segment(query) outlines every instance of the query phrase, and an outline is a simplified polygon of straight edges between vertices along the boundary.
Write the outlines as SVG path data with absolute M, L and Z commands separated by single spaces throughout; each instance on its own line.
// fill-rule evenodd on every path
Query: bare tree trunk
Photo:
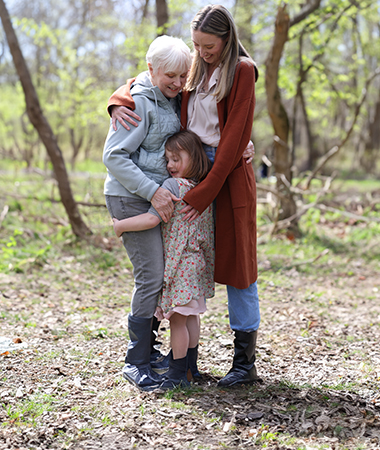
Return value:
M 360 157 L 360 164 L 368 173 L 372 173 L 376 172 L 376 160 L 377 162 L 380 146 L 380 98 L 376 101 L 373 119 L 368 121 L 367 136 L 364 143 L 364 148 L 362 153 Z
M 145 0 L 145 4 L 144 4 L 142 16 L 142 21 L 140 22 L 142 22 L 147 19 L 148 14 L 149 0 Z
M 71 167 L 72 171 L 76 170 L 75 169 L 75 164 L 80 150 L 83 144 L 84 138 L 83 133 L 81 133 L 81 136 L 76 141 L 75 134 L 75 129 L 71 128 L 70 127 L 69 133 L 70 131 L 70 140 L 72 148 Z
M 266 61 L 266 67 L 265 84 L 267 96 L 267 106 L 269 115 L 271 119 L 275 134 L 274 141 L 274 168 L 276 173 L 278 190 L 281 195 L 280 200 L 280 204 L 279 219 L 284 219 L 290 217 L 295 217 L 291 224 L 290 228 L 296 235 L 299 232 L 296 211 L 296 205 L 289 186 L 292 180 L 292 175 L 291 171 L 292 163 L 292 154 L 288 144 L 289 136 L 289 121 L 287 113 L 282 103 L 280 91 L 278 85 L 278 79 L 279 67 L 285 44 L 288 39 L 289 28 L 305 19 L 305 18 L 319 7 L 321 0 L 309 0 L 304 6 L 297 16 L 290 20 L 287 10 L 287 4 L 283 4 L 279 6 L 275 24 L 275 33 L 272 46 Z
M 307 112 L 305 99 L 303 91 L 303 82 L 299 87 L 299 98 L 300 100 L 302 113 L 304 118 L 304 125 L 306 130 L 307 140 L 307 148 L 308 158 L 306 164 L 305 170 L 312 170 L 314 167 L 318 158 L 318 153 L 316 149 L 315 144 L 314 137 L 312 133 L 311 126 Z
M 274 168 L 277 179 L 277 189 L 282 196 L 281 199 L 279 218 L 281 220 L 295 215 L 296 211 L 296 205 L 293 196 L 287 187 L 284 178 L 290 183 L 292 178 L 291 169 L 291 153 L 288 146 L 289 132 L 289 121 L 287 113 L 281 101 L 281 94 L 278 85 L 278 78 L 279 66 L 285 44 L 288 39 L 288 34 L 290 19 L 288 14 L 286 5 L 279 6 L 275 24 L 275 34 L 272 47 L 266 61 L 265 87 L 266 87 L 268 113 L 271 119 L 276 139 L 274 143 Z M 297 227 L 297 223 L 293 224 Z
M 311 67 L 311 65 L 305 69 L 303 62 L 303 38 L 304 32 L 301 32 L 299 39 L 299 55 L 298 59 L 299 69 L 296 93 L 294 101 L 292 132 L 293 139 L 292 148 L 292 155 L 291 164 L 294 165 L 296 143 L 296 139 L 298 131 L 297 121 L 298 113 L 298 103 L 301 107 L 301 110 L 304 121 L 304 126 L 306 131 L 307 145 L 307 159 L 300 171 L 310 170 L 313 168 L 318 157 L 318 153 L 315 148 L 314 141 L 314 137 L 312 133 L 311 127 L 307 112 L 305 99 L 303 89 L 303 85 L 306 80 L 307 74 Z
M 35 132 L 34 128 L 28 128 L 28 125 L 30 125 L 26 112 L 22 114 L 20 119 L 22 131 L 23 132 L 21 138 L 22 146 L 16 144 L 21 156 L 27 165 L 27 170 L 31 169 L 33 161 L 35 157 L 35 151 L 38 147 L 39 139 L 38 135 Z
M 374 116 L 371 122 L 369 122 L 368 129 L 368 134 L 369 132 L 368 138 L 366 142 L 366 150 L 371 150 L 380 149 L 380 97 L 379 95 L 375 108 Z
M 90 131 L 88 139 L 86 144 L 84 154 L 85 152 L 85 160 L 89 159 L 90 151 L 92 147 L 93 135 Z
M 38 133 L 47 150 L 53 166 L 62 202 L 65 208 L 74 234 L 79 237 L 83 237 L 91 233 L 90 229 L 86 226 L 81 217 L 72 193 L 62 153 L 57 143 L 56 139 L 48 122 L 42 112 L 37 94 L 34 87 L 29 71 L 22 53 L 5 4 L 3 0 L 0 0 L 0 15 L 5 33 L 17 72 L 24 91 L 28 117 Z
M 165 34 L 167 30 L 167 26 L 169 19 L 168 9 L 167 5 L 166 0 L 156 0 L 156 16 L 157 20 L 158 36 Z

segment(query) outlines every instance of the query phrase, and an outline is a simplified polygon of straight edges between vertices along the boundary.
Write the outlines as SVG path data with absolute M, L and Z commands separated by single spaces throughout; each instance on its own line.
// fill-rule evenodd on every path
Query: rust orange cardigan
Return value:
M 215 281 L 219 283 L 233 286 L 240 289 L 246 288 L 257 280 L 256 213 L 256 184 L 252 164 L 246 164 L 242 156 L 251 136 L 255 103 L 255 65 L 244 58 L 237 66 L 231 91 L 228 96 L 221 100 L 217 105 L 221 137 L 216 154 L 213 167 L 205 179 L 185 195 L 184 200 L 201 213 L 216 199 Z M 134 105 L 129 94 L 129 88 L 133 80 L 128 80 L 127 84 L 118 89 L 109 99 L 108 108 L 113 105 L 124 105 L 133 109 Z M 181 123 L 185 129 L 187 122 L 187 107 L 190 93 L 184 91 L 182 94 Z

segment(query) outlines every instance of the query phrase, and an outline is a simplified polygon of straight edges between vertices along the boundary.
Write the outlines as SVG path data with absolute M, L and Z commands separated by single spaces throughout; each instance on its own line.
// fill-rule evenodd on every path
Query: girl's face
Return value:
M 177 152 L 173 152 L 166 150 L 165 152 L 165 156 L 167 163 L 167 169 L 170 174 L 173 178 L 185 178 L 187 170 L 191 161 L 190 162 L 190 157 L 188 153 L 184 150 L 180 150 Z
M 194 48 L 199 54 L 202 59 L 213 67 L 217 67 L 220 63 L 221 59 L 221 55 L 226 45 L 227 41 L 223 39 L 212 34 L 204 33 L 198 30 L 192 30 L 191 32 Z
M 158 70 L 153 71 L 151 64 L 148 64 L 149 71 L 151 76 L 152 84 L 158 87 L 165 97 L 170 98 L 174 98 L 181 91 L 185 84 L 187 79 L 188 72 L 183 73 L 178 71 L 174 72 L 166 72 L 161 68 L 156 69 Z

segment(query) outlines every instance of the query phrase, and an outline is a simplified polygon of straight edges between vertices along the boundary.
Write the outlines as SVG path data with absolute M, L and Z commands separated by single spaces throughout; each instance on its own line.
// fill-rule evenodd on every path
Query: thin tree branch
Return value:
M 292 268 L 302 266 L 302 265 L 313 264 L 321 258 L 329 253 L 329 249 L 327 248 L 315 257 L 304 261 L 298 261 L 288 265 L 281 268 L 281 270 L 288 270 Z M 269 269 L 266 270 L 270 270 L 270 267 Z
M 362 106 L 367 96 L 369 87 L 374 78 L 380 75 L 380 66 L 366 81 L 365 86 L 362 91 L 362 96 L 359 102 L 356 104 L 353 121 L 343 140 L 339 144 L 335 146 L 325 155 L 317 166 L 307 179 L 305 189 L 309 189 L 311 181 L 315 176 L 322 168 L 334 155 L 338 153 L 340 149 L 344 146 L 349 139 L 356 123 Z
M 286 197 L 277 190 L 275 189 L 260 183 L 256 183 L 256 188 L 259 190 L 270 193 L 281 199 L 286 199 Z
M 293 19 L 290 20 L 289 27 L 291 27 L 299 23 L 307 17 L 316 10 L 318 9 L 321 3 L 321 0 L 313 0 L 308 3 L 305 3 L 304 7 L 301 9 L 300 13 L 296 15 Z
M 355 220 L 356 221 L 361 221 L 369 223 L 373 222 L 380 223 L 380 218 L 372 217 L 372 218 L 352 213 L 335 208 L 327 206 L 323 204 L 319 204 L 321 205 L 316 205 L 316 208 L 321 209 L 319 210 L 326 211 L 336 213 Z

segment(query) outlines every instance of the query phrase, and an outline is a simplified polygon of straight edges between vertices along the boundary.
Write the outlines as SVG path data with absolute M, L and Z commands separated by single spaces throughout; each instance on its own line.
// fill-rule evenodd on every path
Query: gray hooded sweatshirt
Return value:
M 166 169 L 165 152 L 164 146 L 167 138 L 180 130 L 180 94 L 173 99 L 169 99 L 164 96 L 157 86 L 153 86 L 147 72 L 142 72 L 136 79 L 131 88 L 131 92 L 136 106 L 135 111 L 142 119 L 137 127 L 131 126 L 129 131 L 117 122 L 117 131 L 114 130 L 111 123 L 108 135 L 105 144 L 103 154 L 103 160 L 108 172 L 105 183 L 104 190 L 104 195 L 127 197 L 140 197 L 150 201 L 158 188 L 169 175 Z

